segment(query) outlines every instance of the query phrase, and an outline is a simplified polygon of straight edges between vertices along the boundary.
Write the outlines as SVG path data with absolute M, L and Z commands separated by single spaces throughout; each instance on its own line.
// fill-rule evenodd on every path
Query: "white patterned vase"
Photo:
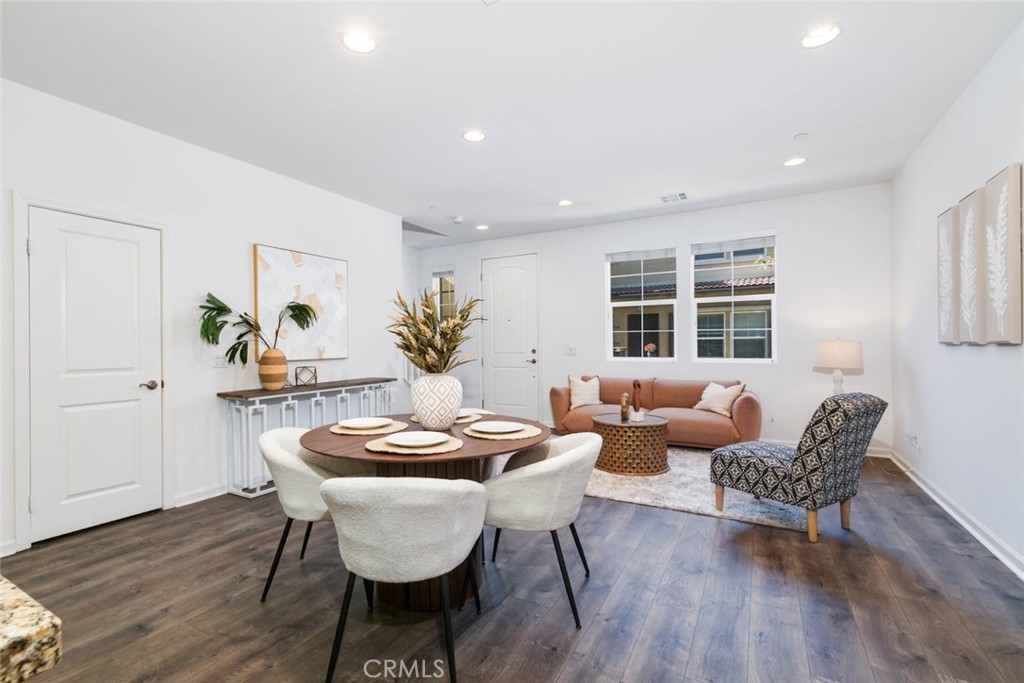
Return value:
M 463 393 L 461 382 L 456 378 L 447 374 L 427 374 L 415 379 L 411 386 L 411 399 L 413 412 L 423 429 L 433 431 L 441 431 L 449 429 L 456 421 L 462 402 Z

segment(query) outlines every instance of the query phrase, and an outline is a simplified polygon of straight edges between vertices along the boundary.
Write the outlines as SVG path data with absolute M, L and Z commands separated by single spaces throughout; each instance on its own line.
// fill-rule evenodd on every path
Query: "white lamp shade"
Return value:
M 815 367 L 846 370 L 863 370 L 863 354 L 861 342 L 857 341 L 842 340 L 838 339 L 818 342 L 815 360 Z

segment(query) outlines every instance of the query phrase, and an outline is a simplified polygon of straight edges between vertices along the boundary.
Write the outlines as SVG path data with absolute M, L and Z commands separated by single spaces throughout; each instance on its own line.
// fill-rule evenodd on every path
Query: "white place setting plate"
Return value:
M 478 412 L 471 408 L 463 408 L 459 410 L 457 417 L 462 418 L 467 417 L 478 414 Z
M 382 417 L 361 417 L 357 418 L 352 418 L 339 421 L 338 426 L 349 429 L 376 429 L 385 427 L 393 423 L 393 419 Z
M 440 432 L 418 431 L 414 432 L 401 432 L 390 435 L 385 438 L 386 442 L 392 445 L 404 447 L 428 447 L 442 444 L 450 439 L 450 435 Z
M 480 433 L 497 434 L 502 434 L 511 433 L 523 430 L 526 425 L 517 422 L 495 421 L 483 421 L 472 424 L 472 430 Z

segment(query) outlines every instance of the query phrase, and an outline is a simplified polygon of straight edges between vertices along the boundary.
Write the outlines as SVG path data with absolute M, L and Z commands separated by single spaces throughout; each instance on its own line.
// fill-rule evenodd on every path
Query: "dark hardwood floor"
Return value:
M 455 615 L 457 661 L 463 682 L 744 681 L 879 681 L 1024 681 L 1024 585 L 888 461 L 871 459 L 865 468 L 860 494 L 853 501 L 852 532 L 840 529 L 838 506 L 820 513 L 821 541 L 812 546 L 801 533 L 604 500 L 586 498 L 578 524 L 593 574 L 587 580 L 567 532 L 562 540 L 584 628 L 574 629 L 549 534 L 504 533 L 497 560 L 482 572 L 483 616 L 470 609 Z M 330 523 L 316 524 L 305 560 L 298 560 L 302 529 L 296 525 L 266 604 L 258 601 L 284 518 L 273 494 L 253 501 L 224 496 L 176 510 L 148 514 L 45 542 L 2 562 L 3 573 L 64 619 L 65 660 L 35 681 L 57 681 L 322 681 L 345 581 Z M 439 616 L 401 612 L 381 607 L 368 615 L 361 591 L 356 592 L 335 681 L 364 681 L 363 665 L 368 659 L 418 661 L 432 675 L 434 659 L 445 660 Z

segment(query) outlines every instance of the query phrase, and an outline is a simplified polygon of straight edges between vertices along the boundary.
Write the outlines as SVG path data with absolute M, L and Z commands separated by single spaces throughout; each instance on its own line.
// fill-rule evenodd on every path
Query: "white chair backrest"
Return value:
M 389 583 L 401 583 L 419 581 L 445 574 L 465 560 L 481 532 L 486 508 L 486 491 L 481 484 L 467 480 L 448 480 L 425 478 L 338 478 L 326 481 L 319 488 L 335 522 L 340 553 L 348 569 L 362 578 Z
M 517 454 L 507 463 L 505 472 L 484 482 L 488 495 L 487 524 L 495 527 L 531 531 L 541 531 L 558 529 L 575 521 L 592 471 L 601 449 L 602 437 L 592 433 L 579 433 L 553 440 Z M 542 454 L 547 457 L 539 459 Z
M 279 501 L 287 516 L 298 521 L 317 521 L 328 517 L 328 511 L 319 493 L 319 486 L 325 480 L 338 475 L 330 471 L 304 460 L 301 456 L 305 450 L 299 445 L 299 439 L 307 430 L 299 428 L 280 428 L 267 431 L 260 435 L 258 443 L 262 455 L 270 471 L 276 487 Z

